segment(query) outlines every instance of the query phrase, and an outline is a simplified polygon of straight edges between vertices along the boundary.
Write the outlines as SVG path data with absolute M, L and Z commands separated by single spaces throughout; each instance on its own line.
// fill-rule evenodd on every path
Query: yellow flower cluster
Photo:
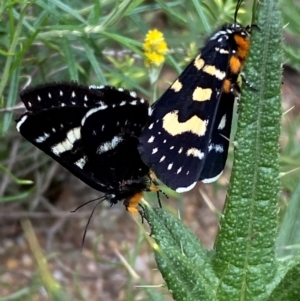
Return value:
M 156 29 L 148 31 L 148 32 L 145 38 L 143 46 L 144 51 L 146 59 L 145 62 L 146 66 L 150 66 L 152 64 L 159 66 L 163 63 L 165 59 L 165 55 L 168 51 L 167 44 L 164 39 L 163 33 Z

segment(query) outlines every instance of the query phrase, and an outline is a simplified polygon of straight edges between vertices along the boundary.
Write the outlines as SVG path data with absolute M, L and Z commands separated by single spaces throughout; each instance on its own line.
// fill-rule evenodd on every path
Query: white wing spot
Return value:
M 172 146 L 171 145 L 170 150 L 174 149 L 174 146 Z
M 182 171 L 182 167 L 181 167 L 177 170 L 177 174 L 178 174 Z
M 164 156 L 162 156 L 159 162 L 160 163 L 164 161 L 166 157 Z
M 156 136 L 151 136 L 148 140 L 148 141 L 146 142 L 151 143 L 154 141 L 155 137 Z
M 181 147 L 178 151 L 179 154 L 182 153 L 183 149 L 183 147 Z
M 60 97 L 61 96 L 63 96 L 63 91 L 61 89 L 59 92 Z
M 218 144 L 209 144 L 208 149 L 209 153 L 210 152 L 213 150 L 215 150 L 215 152 L 219 153 L 223 153 L 224 151 L 224 149 L 222 145 Z
M 226 124 L 226 114 L 224 114 L 218 126 L 219 131 L 220 130 L 224 129 L 224 128 Z
M 229 51 L 225 49 L 221 48 L 219 52 L 222 54 L 229 54 Z
M 84 158 L 81 158 L 73 164 L 77 165 L 80 169 L 84 169 L 83 168 L 87 161 L 87 157 L 82 157 Z
M 81 138 L 81 127 L 78 127 L 74 128 L 67 133 L 67 138 L 72 145 L 78 140 Z
M 204 153 L 199 150 L 195 148 L 190 148 L 186 153 L 187 157 L 188 156 L 198 157 L 201 161 L 204 157 Z
M 213 40 L 219 37 L 220 36 L 222 36 L 226 34 L 226 31 L 221 30 L 217 32 L 216 31 L 215 35 L 214 35 L 209 39 L 212 40 Z M 219 41 L 221 38 L 218 40 Z
M 154 148 L 152 151 L 152 154 L 154 154 L 158 152 L 158 148 Z
M 126 103 L 126 101 L 122 101 L 119 105 L 120 106 L 124 106 Z
M 37 99 L 39 101 L 41 101 L 41 98 L 38 94 Z
M 167 168 L 169 170 L 171 170 L 173 166 L 173 163 L 170 163 Z
M 56 155 L 58 156 L 62 153 L 71 150 L 73 147 L 74 142 L 80 139 L 81 137 L 81 133 L 80 131 L 81 127 L 76 127 L 68 132 L 67 134 L 67 138 L 63 141 L 62 142 L 55 145 L 51 148 L 52 152 Z M 62 128 L 62 125 L 61 126 Z
M 46 133 L 44 133 L 44 135 L 39 137 L 35 140 L 37 143 L 41 143 L 45 141 L 46 139 L 50 137 L 50 134 Z
M 148 129 L 152 130 L 151 129 L 153 128 L 154 124 L 154 123 L 153 123 L 149 125 Z
M 21 126 L 26 120 L 28 116 L 29 115 L 26 115 L 22 116 L 22 117 L 18 122 L 16 126 L 16 127 L 18 131 L 19 132 L 20 132 L 20 128 Z
M 56 155 L 59 156 L 61 153 L 71 150 L 73 146 L 73 144 L 72 144 L 67 140 L 69 139 L 67 139 L 62 142 L 57 144 L 52 147 L 51 148 L 52 152 Z
M 50 92 L 48 94 L 49 99 L 50 98 L 52 98 L 52 96 Z
M 99 154 L 106 152 L 115 148 L 119 143 L 123 141 L 123 139 L 121 137 L 115 136 L 111 141 L 103 143 L 98 147 L 96 153 Z
M 133 96 L 131 97 L 136 98 L 137 97 L 137 93 L 134 91 L 130 91 L 130 96 Z
M 73 90 L 71 96 L 73 98 L 77 97 L 76 96 L 76 94 Z
M 148 116 L 151 116 L 153 112 L 153 111 L 152 107 L 149 107 L 148 110 Z
M 90 84 L 89 89 L 99 89 L 99 90 L 104 88 L 106 86 L 102 85 L 98 85 L 100 86 L 95 85 L 91 85 Z
M 137 105 L 137 100 L 133 100 L 135 101 L 131 101 L 130 104 L 133 105 Z

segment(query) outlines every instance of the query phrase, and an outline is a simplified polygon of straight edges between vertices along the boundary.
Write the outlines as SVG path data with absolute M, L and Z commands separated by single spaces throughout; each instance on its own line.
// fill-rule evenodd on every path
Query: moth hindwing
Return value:
M 208 183 L 217 180 L 222 173 L 227 159 L 234 100 L 239 93 L 238 77 L 243 66 L 248 52 L 250 29 L 235 23 L 224 26 L 209 37 L 199 53 L 167 90 L 152 106 L 153 112 L 140 138 L 140 145 L 139 150 L 143 160 L 154 172 L 159 179 L 171 188 L 179 192 L 187 191 L 193 188 L 198 180 Z
M 77 177 L 91 187 L 104 193 L 106 198 L 113 204 L 123 199 L 127 209 L 133 212 L 137 211 L 136 207 L 142 197 L 143 190 L 149 190 L 152 183 L 149 177 L 149 168 L 142 162 L 138 149 L 138 138 L 148 118 L 149 103 L 141 98 L 137 97 L 136 93 L 107 86 L 95 86 L 87 87 L 72 83 L 51 83 L 24 90 L 20 94 L 21 99 L 26 107 L 27 111 L 17 119 L 17 129 L 23 137 L 55 160 Z

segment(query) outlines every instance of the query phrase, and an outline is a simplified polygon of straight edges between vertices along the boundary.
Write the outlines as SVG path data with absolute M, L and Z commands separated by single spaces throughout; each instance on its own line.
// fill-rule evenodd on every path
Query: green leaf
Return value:
M 74 81 L 78 82 L 79 81 L 78 70 L 77 72 L 76 61 L 74 55 L 74 49 L 71 48 L 70 42 L 67 38 L 66 36 L 62 36 L 61 41 L 62 48 L 66 61 L 71 80 Z
M 104 30 L 111 27 L 116 23 L 120 21 L 121 17 L 122 18 L 130 12 L 135 6 L 139 4 L 140 0 L 123 0 L 121 1 L 117 1 L 117 3 L 115 7 L 110 14 L 106 16 L 104 21 L 101 23 L 100 27 L 103 31 Z
M 270 296 L 267 300 L 268 301 L 295 301 L 299 300 L 300 292 L 300 266 L 299 259 L 297 264 L 296 264 L 291 268 L 289 270 L 281 280 Z M 286 267 L 288 263 L 283 263 L 282 266 L 283 270 L 286 270 Z
M 224 213 L 215 245 L 215 253 L 213 261 L 214 269 L 218 276 L 222 281 L 218 289 L 218 300 L 260 300 L 267 294 L 266 286 L 272 282 L 276 274 L 275 249 L 274 244 L 277 228 L 277 221 L 279 185 L 279 149 L 278 145 L 280 130 L 281 106 L 281 87 L 282 39 L 281 34 L 282 28 L 277 0 L 258 1 L 258 12 L 252 23 L 258 25 L 252 29 L 250 52 L 245 67 L 245 77 L 253 85 L 254 89 L 244 83 L 242 97 L 240 102 L 238 127 L 234 145 L 236 146 L 231 184 L 225 206 Z
M 33 184 L 33 181 L 30 180 L 20 179 L 15 176 L 14 175 L 11 171 L 4 166 L 0 164 L 0 170 L 2 170 L 11 177 L 11 179 L 15 182 L 20 185 L 29 185 Z
M 142 44 L 141 42 L 131 39 L 125 37 L 121 35 L 103 31 L 101 34 L 111 39 L 116 41 L 121 44 L 126 48 L 130 49 L 131 50 L 135 53 L 143 57 L 143 54 L 139 48 L 141 48 Z
M 174 10 L 170 10 L 168 5 L 164 2 L 166 1 L 159 0 L 156 0 L 157 4 L 158 3 L 160 7 L 164 9 L 166 13 L 171 15 L 180 21 L 184 23 L 187 23 L 185 18 L 180 14 L 178 13 Z
M 204 27 L 207 33 L 209 33 L 211 30 L 210 26 L 202 6 L 199 1 L 193 0 L 192 1 L 193 5 L 194 5 L 197 12 L 201 21 L 202 21 Z
M 19 78 L 20 70 L 20 63 L 13 71 L 13 76 L 11 73 L 11 69 L 15 59 L 18 59 L 13 56 L 8 56 L 4 66 L 1 69 L 0 95 L 2 95 L 5 88 L 9 79 L 11 79 L 8 98 L 7 100 L 6 107 L 12 106 L 15 102 L 16 97 L 18 89 Z M 10 25 L 10 31 L 11 35 L 9 36 L 11 43 L 9 48 L 8 53 L 16 53 L 17 46 L 19 37 L 20 37 L 22 29 L 22 24 L 26 10 L 26 6 L 22 4 L 21 9 L 21 13 L 16 28 L 11 20 Z M 4 117 L 2 129 L 2 134 L 6 132 L 9 127 L 12 117 L 12 113 L 6 113 Z M 12 9 L 10 9 L 9 12 L 10 20 L 13 14 Z
M 88 41 L 84 38 L 81 39 L 81 40 L 85 50 L 86 55 L 97 77 L 97 78 L 101 84 L 106 85 L 107 83 L 105 76 L 97 59 L 94 53 L 94 49 L 90 46 Z
M 150 298 L 146 300 L 148 301 L 168 301 L 168 299 L 163 296 L 164 295 L 160 293 L 153 288 L 143 287 L 144 290 L 147 295 L 147 297 Z
M 94 2 L 93 9 L 92 9 L 88 18 L 88 23 L 91 25 L 97 25 L 99 21 L 101 14 L 102 9 L 100 1 L 94 0 Z
M 59 16 L 58 12 L 56 11 L 56 7 L 57 7 L 68 14 L 74 17 L 74 19 L 76 19 L 86 25 L 87 25 L 87 21 L 75 10 L 70 7 L 72 6 L 69 6 L 61 1 L 57 0 L 52 0 L 49 5 L 46 1 L 38 0 L 35 3 L 40 6 L 42 7 L 50 13 L 50 15 L 55 15 Z
M 17 98 L 18 92 L 19 83 L 21 66 L 21 62 L 19 63 L 13 71 L 11 76 L 11 80 L 9 86 L 9 91 L 6 103 L 6 107 L 12 107 L 15 102 Z M 6 112 L 4 116 L 3 121 L 2 133 L 6 133 L 9 128 L 10 125 L 12 120 L 12 113 L 10 112 Z
M 116 78 L 118 78 L 125 82 L 129 86 L 133 87 L 133 89 L 142 93 L 147 96 L 149 96 L 149 92 L 145 89 L 136 83 L 137 82 L 128 77 L 118 72 L 113 68 L 110 67 L 106 65 L 103 65 L 102 67 L 103 69 L 111 74 Z
M 279 234 L 277 240 L 277 253 L 278 257 L 290 255 L 300 255 L 300 230 L 299 232 L 300 226 L 300 185 L 299 183 L 291 198 L 284 216 L 281 226 Z
M 197 238 L 189 229 L 184 226 L 180 220 L 159 208 L 153 209 L 147 208 L 145 212 L 147 220 L 150 220 L 152 235 L 156 243 L 154 246 L 155 253 L 155 257 L 158 267 L 161 272 L 164 279 L 175 300 L 181 301 L 188 300 L 215 300 L 216 286 L 218 282 L 210 265 L 210 260 L 206 250 L 202 247 Z
M 10 196 L 6 196 L 0 197 L 0 203 L 13 202 L 13 201 L 22 200 L 29 196 L 30 195 L 31 195 L 34 190 L 34 188 L 32 188 L 24 192 L 17 194 L 12 195 Z

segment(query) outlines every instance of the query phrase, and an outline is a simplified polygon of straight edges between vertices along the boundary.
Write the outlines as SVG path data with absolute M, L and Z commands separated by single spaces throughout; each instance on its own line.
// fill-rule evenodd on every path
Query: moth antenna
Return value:
M 103 199 L 99 201 L 94 207 L 89 217 L 86 225 L 85 228 L 82 240 L 81 251 L 83 250 L 84 243 L 88 227 L 90 223 L 92 217 L 94 213 L 97 206 L 102 202 L 103 202 L 104 199 Z M 94 199 L 93 201 L 95 201 Z
M 243 1 L 244 0 L 239 0 L 237 3 L 234 15 L 234 23 L 237 23 L 237 15 Z
M 86 205 L 95 201 L 100 200 L 99 204 L 100 203 L 104 201 L 106 197 L 104 196 L 101 197 L 99 197 L 95 199 L 88 201 L 83 204 L 79 206 L 75 209 L 70 212 L 74 213 L 75 212 Z

